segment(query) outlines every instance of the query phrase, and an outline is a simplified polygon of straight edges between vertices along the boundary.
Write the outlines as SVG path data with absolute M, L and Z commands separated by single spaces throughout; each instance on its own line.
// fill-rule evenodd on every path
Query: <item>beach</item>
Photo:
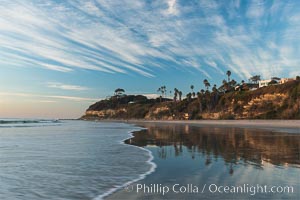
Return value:
M 27 199 L 34 200 L 46 199 L 49 200 L 63 200 L 101 199 L 106 196 L 115 191 L 126 183 L 139 180 L 143 178 L 145 174 L 152 171 L 153 166 L 148 161 L 150 157 L 147 151 L 134 146 L 124 145 L 123 140 L 132 136 L 130 132 L 140 130 L 140 129 L 124 123 L 110 123 L 92 122 L 73 120 L 64 121 L 50 120 L 4 119 L 0 119 L 0 199 L 14 200 L 18 199 L 23 200 Z
M 0 177 L 0 199 L 112 199 L 116 200 L 133 199 L 299 199 L 300 141 L 300 133 L 297 121 L 166 121 L 118 121 L 101 121 L 97 122 L 73 120 L 49 120 L 1 119 L 0 124 L 0 148 L 1 152 Z
M 300 168 L 300 123 L 296 120 L 211 120 L 189 121 L 148 121 L 132 120 L 128 122 L 147 129 L 133 133 L 134 138 L 124 141 L 128 144 L 141 147 L 150 151 L 153 157 L 152 162 L 157 166 L 154 172 L 148 175 L 144 179 L 126 186 L 115 193 L 107 197 L 107 199 L 229 199 L 298 199 L 300 194 L 299 172 Z M 229 189 L 224 192 L 224 188 Z
M 267 129 L 277 131 L 289 132 L 300 133 L 300 120 L 129 120 L 126 122 L 142 126 L 146 124 L 172 124 L 189 125 L 201 127 L 205 126 L 222 127 L 233 127 L 242 128 L 263 129 Z
M 150 0 L 0 0 L 0 200 L 187 200 L 193 199 L 210 200 L 300 200 L 300 0 Z

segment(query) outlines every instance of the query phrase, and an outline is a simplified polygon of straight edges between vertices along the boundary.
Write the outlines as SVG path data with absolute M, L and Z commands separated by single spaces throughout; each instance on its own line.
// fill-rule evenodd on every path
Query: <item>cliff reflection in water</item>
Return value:
M 231 166 L 229 172 L 231 175 L 233 172 L 233 165 L 246 165 L 251 164 L 263 169 L 265 164 L 269 163 L 278 166 L 300 167 L 300 134 L 278 133 L 265 130 L 238 128 L 225 128 L 199 127 L 187 125 L 164 125 L 146 124 L 145 126 L 146 130 L 139 131 L 134 133 L 134 138 L 126 140 L 126 143 L 138 146 L 145 147 L 156 146 L 160 158 L 165 159 L 172 156 L 173 157 L 181 156 L 183 152 L 183 148 L 187 148 L 191 157 L 201 156 L 205 158 L 205 164 L 208 165 L 219 160 L 216 158 L 222 158 L 225 162 Z

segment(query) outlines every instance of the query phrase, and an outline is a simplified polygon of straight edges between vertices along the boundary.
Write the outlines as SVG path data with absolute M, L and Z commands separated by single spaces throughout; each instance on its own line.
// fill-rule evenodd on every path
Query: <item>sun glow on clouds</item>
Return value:
M 77 118 L 81 116 L 86 108 L 91 104 L 99 100 L 99 99 L 79 97 L 77 96 L 55 95 L 38 94 L 28 93 L 4 92 L 0 92 L 0 117 L 13 118 Z
M 95 102 L 99 100 L 99 99 L 92 98 L 88 98 L 72 96 L 56 95 L 45 95 L 39 94 L 23 93 L 5 92 L 0 92 L 0 97 L 17 97 L 28 98 L 32 98 L 37 99 L 35 98 L 45 99 L 41 101 L 45 101 L 50 102 L 55 102 L 51 100 L 44 100 L 47 99 L 52 99 L 63 100 L 67 100 L 81 102 L 87 101 L 88 102 Z

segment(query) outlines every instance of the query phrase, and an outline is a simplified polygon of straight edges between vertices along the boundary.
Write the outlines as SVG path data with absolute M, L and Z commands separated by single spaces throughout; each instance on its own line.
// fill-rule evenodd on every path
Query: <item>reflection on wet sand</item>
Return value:
M 127 140 L 126 143 L 138 146 L 146 147 L 153 146 L 157 147 L 158 154 L 161 159 L 166 159 L 173 156 L 181 156 L 183 152 L 183 147 L 187 148 L 190 155 L 193 159 L 197 156 L 205 157 L 205 164 L 209 165 L 219 158 L 222 158 L 229 167 L 229 173 L 233 174 L 234 165 L 253 165 L 260 169 L 264 169 L 264 166 L 269 163 L 278 166 L 286 167 L 286 166 L 299 168 L 300 164 L 300 134 L 279 133 L 266 130 L 262 130 L 239 128 L 224 128 L 202 127 L 198 127 L 187 125 L 164 125 L 146 124 L 145 126 L 146 130 L 134 133 L 134 138 Z M 170 146 L 174 150 L 170 152 Z
M 290 186 L 294 188 L 294 193 L 280 193 L 258 192 L 254 195 L 245 192 L 235 193 L 211 192 L 207 190 L 202 193 L 180 193 L 170 192 L 165 195 L 158 193 L 136 192 L 129 192 L 120 191 L 112 195 L 109 199 L 154 199 L 228 199 L 299 199 L 300 191 L 299 175 L 300 165 L 300 136 L 299 132 L 292 133 L 281 133 L 269 130 L 249 128 L 236 128 L 220 126 L 192 124 L 188 125 L 184 124 L 146 122 L 138 124 L 148 129 L 135 133 L 133 138 L 127 140 L 125 143 L 142 147 L 150 151 L 153 157 L 153 161 L 157 166 L 154 172 L 135 184 L 146 184 L 144 185 L 159 184 L 172 188 L 173 184 L 188 185 L 195 185 L 200 187 L 204 185 L 208 187 L 213 184 L 220 186 L 240 186 L 247 185 L 252 187 L 257 186 L 271 187 L 274 186 Z M 279 128 L 274 130 L 280 131 L 283 129 Z

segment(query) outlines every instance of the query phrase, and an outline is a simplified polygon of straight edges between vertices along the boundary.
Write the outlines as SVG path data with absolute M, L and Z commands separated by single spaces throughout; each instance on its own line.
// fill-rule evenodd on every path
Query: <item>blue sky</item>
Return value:
M 79 117 L 91 103 L 112 94 L 115 88 L 122 87 L 130 94 L 143 94 L 154 95 L 158 87 L 165 84 L 168 90 L 172 90 L 176 87 L 187 93 L 192 83 L 197 91 L 203 88 L 203 78 L 219 85 L 226 76 L 226 71 L 231 70 L 233 78 L 238 81 L 247 80 L 251 75 L 260 74 L 264 79 L 272 76 L 293 77 L 300 74 L 300 1 L 275 1 L 269 0 L 261 1 L 229 0 L 225 1 L 203 0 L 85 0 L 27 0 L 1 0 L 0 5 L 0 117 Z

